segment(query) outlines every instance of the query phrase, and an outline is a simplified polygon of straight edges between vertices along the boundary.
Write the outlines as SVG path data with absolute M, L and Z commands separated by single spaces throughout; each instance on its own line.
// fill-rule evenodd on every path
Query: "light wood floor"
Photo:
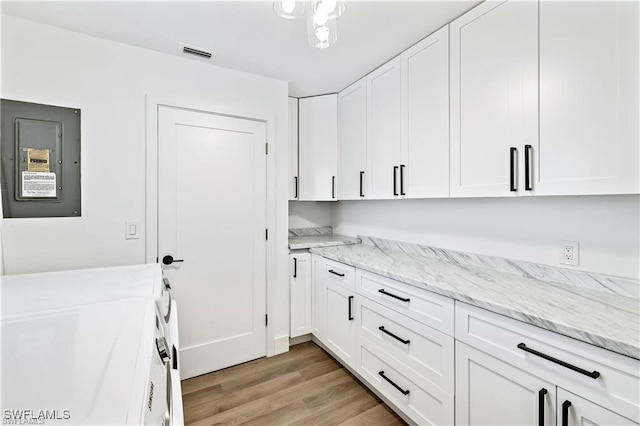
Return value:
M 311 341 L 291 347 L 289 352 L 269 358 L 264 358 L 187 380 L 182 382 L 185 423 L 207 425 L 222 424 L 287 425 L 291 424 L 308 425 L 405 425 L 403 421 L 389 408 L 328 354 Z

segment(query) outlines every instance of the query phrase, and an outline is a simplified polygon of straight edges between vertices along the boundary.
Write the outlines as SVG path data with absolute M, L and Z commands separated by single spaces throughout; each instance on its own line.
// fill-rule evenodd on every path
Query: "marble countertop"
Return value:
M 524 275 L 497 270 L 466 263 L 460 260 L 452 260 L 449 254 L 446 259 L 366 244 L 311 249 L 312 253 L 449 297 L 567 336 L 640 360 L 640 304 L 637 298 L 563 283 L 551 282 Z M 364 242 L 368 242 L 368 237 L 361 237 Z
M 360 238 L 334 234 L 331 227 L 323 227 L 321 228 L 313 228 L 293 229 L 289 230 L 289 237 L 288 241 L 290 250 L 305 249 L 336 246 L 340 245 L 357 244 L 361 242 Z

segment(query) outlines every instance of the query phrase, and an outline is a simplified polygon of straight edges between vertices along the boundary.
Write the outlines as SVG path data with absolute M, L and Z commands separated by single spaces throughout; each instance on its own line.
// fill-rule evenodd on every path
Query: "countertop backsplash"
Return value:
M 358 235 L 363 244 L 373 246 L 385 251 L 399 251 L 411 255 L 433 258 L 463 266 L 478 267 L 522 276 L 563 285 L 567 285 L 640 299 L 640 280 L 574 270 L 524 261 L 458 251 L 367 236 Z

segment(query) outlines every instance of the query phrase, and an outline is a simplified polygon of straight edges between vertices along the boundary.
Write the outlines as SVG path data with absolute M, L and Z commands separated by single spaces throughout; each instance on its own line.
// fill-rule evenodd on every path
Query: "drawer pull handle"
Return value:
M 349 296 L 348 299 L 348 320 L 350 321 L 354 320 L 354 318 L 352 314 L 352 302 L 354 298 L 354 296 Z
M 600 378 L 600 373 L 596 371 L 591 372 L 583 369 L 550 356 L 527 347 L 524 343 L 520 343 L 516 346 L 520 349 L 524 351 L 540 357 L 547 360 L 565 367 L 594 379 Z
M 569 400 L 565 400 L 562 405 L 562 426 L 568 426 L 569 408 L 572 404 Z
M 539 400 L 539 411 L 538 415 L 539 417 L 538 422 L 539 426 L 545 426 L 545 395 L 549 392 L 544 388 L 540 389 L 540 390 L 538 394 Z
M 408 395 L 410 392 L 410 390 L 405 390 L 403 389 L 386 376 L 385 377 L 384 371 L 379 371 L 379 375 L 389 383 L 393 386 L 400 392 L 404 395 Z
M 404 302 L 410 302 L 410 298 L 404 298 L 388 292 L 383 289 L 379 289 L 378 291 L 383 294 L 394 298 L 400 300 Z
M 293 258 L 294 262 L 294 267 L 293 274 L 293 278 L 297 278 L 297 258 L 295 257 Z
M 409 344 L 411 340 L 407 339 L 408 340 L 403 339 L 396 335 L 386 330 L 384 326 L 381 326 L 377 328 L 384 333 L 401 342 L 404 344 Z
M 343 277 L 345 276 L 345 274 L 336 272 L 332 269 L 331 269 L 329 270 L 328 271 L 328 272 L 338 276 Z

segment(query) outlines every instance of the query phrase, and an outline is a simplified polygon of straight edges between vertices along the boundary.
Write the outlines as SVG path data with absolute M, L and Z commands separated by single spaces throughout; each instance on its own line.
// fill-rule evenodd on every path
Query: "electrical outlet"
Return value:
M 560 264 L 575 266 L 579 266 L 579 243 L 575 241 L 563 241 L 561 247 L 560 260 Z

